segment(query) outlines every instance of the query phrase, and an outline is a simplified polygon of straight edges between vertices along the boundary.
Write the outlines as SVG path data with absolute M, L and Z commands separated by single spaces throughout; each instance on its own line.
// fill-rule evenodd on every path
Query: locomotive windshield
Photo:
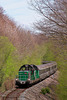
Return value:
M 30 65 L 24 65 L 20 67 L 22 68 L 19 69 L 19 71 L 31 71 L 35 69 Z

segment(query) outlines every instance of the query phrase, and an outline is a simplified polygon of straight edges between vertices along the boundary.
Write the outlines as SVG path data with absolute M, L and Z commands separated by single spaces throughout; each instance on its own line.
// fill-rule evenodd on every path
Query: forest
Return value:
M 51 4 L 50 0 L 30 0 L 30 5 L 31 9 L 32 9 L 39 13 L 42 17 L 43 18 L 35 23 L 34 24 L 34 28 L 40 33 L 29 31 L 31 30 L 27 30 L 22 27 L 17 25 L 15 21 L 8 16 L 8 15 L 4 13 L 4 10 L 1 6 L 0 9 L 0 92 L 1 92 L 5 91 L 14 87 L 14 83 L 15 75 L 17 75 L 19 68 L 24 64 L 32 64 L 39 65 L 43 62 L 41 61 L 55 61 L 57 62 L 57 66 L 59 73 L 58 82 L 60 83 L 56 86 L 55 91 L 57 95 L 58 99 L 59 100 L 67 100 L 67 9 L 67 1 L 65 0 L 54 0 Z M 9 83 L 7 86 L 7 82 Z

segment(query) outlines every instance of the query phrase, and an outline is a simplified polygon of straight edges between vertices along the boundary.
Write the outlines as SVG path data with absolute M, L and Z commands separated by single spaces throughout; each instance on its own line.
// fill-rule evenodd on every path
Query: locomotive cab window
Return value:
M 24 72 L 25 68 L 25 67 L 23 67 L 22 69 Z
M 32 69 L 33 68 L 29 65 L 25 65 L 21 66 L 22 67 L 18 70 L 21 71 L 31 71 Z

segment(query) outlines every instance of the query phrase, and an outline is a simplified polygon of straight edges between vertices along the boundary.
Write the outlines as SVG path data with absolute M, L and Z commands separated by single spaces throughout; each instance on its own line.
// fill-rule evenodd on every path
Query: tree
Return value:
M 13 45 L 12 46 L 11 41 L 10 43 L 7 37 L 0 36 L 0 88 L 2 84 L 4 80 L 4 79 L 7 75 L 5 74 L 8 74 L 9 77 L 9 73 L 7 73 L 7 69 L 8 70 L 10 70 L 8 72 L 11 72 L 11 68 L 13 68 L 13 66 L 10 67 L 10 64 L 13 64 L 14 66 L 14 63 L 10 61 L 13 60 L 15 62 L 13 58 L 12 53 L 14 56 L 14 53 L 13 53 L 15 49 Z M 9 66 L 8 68 L 8 64 L 9 62 Z
M 67 34 L 67 0 L 32 0 L 30 1 L 31 5 L 34 9 L 35 10 L 42 16 L 42 19 L 39 21 L 35 23 L 34 24 L 36 28 L 37 29 L 43 33 L 49 36 L 51 36 L 59 40 L 64 41 L 62 42 L 66 44 Z

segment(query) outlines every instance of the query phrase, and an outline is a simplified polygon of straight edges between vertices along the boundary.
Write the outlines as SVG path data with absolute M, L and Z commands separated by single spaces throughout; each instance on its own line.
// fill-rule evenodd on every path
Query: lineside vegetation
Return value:
M 50 14 L 49 12 L 49 16 L 48 16 L 44 16 L 52 19 L 48 20 L 47 19 L 48 26 L 46 23 L 44 18 L 43 20 L 41 21 L 45 23 L 43 23 L 40 22 L 36 24 L 36 28 L 42 30 L 43 33 L 44 31 L 46 35 L 46 32 L 49 37 L 49 31 L 52 37 L 53 35 L 54 36 L 54 40 L 53 41 L 53 37 L 49 39 L 48 40 L 44 34 L 31 34 L 31 32 L 22 28 L 22 27 L 16 25 L 16 23 L 12 20 L 6 15 L 5 15 L 3 10 L 1 6 L 0 8 L 0 91 L 2 91 L 10 89 L 13 87 L 14 87 L 14 80 L 15 76 L 17 73 L 19 68 L 24 64 L 31 64 L 40 65 L 42 61 L 46 60 L 47 61 L 56 61 L 58 65 L 58 69 L 60 72 L 58 80 L 59 81 L 59 85 L 57 85 L 56 93 L 58 97 L 59 100 L 67 100 L 67 61 L 66 63 L 67 57 L 67 40 L 66 42 L 67 34 L 67 26 L 66 19 L 67 21 L 66 15 L 67 13 L 65 9 L 66 9 L 67 5 L 66 6 L 67 2 L 66 0 L 58 0 L 54 0 L 56 5 L 52 7 L 52 6 L 49 1 L 50 0 L 46 0 L 48 3 L 46 4 L 45 0 L 43 0 L 40 4 L 39 2 L 37 3 L 38 0 L 34 0 L 35 4 L 38 4 L 37 8 L 38 8 L 37 10 L 44 15 L 43 11 L 45 12 L 44 9 L 42 11 L 39 6 L 40 6 L 47 9 L 51 9 L 52 10 Z M 60 10 L 62 13 L 58 12 L 59 7 L 61 7 L 62 8 L 64 9 Z M 59 5 L 61 2 L 62 4 L 61 6 L 58 6 L 57 5 L 58 2 L 58 4 Z M 45 6 L 42 4 L 41 3 L 43 2 L 44 2 Z M 57 7 L 56 9 L 56 11 L 54 7 Z M 60 19 L 61 23 L 59 23 L 59 21 Z M 57 22 L 54 20 L 57 19 Z M 57 15 L 58 13 L 59 15 L 58 17 Z M 63 12 L 65 14 L 62 14 Z M 53 22 L 50 21 L 52 20 Z M 58 38 L 55 37 L 57 36 Z M 46 14 L 48 15 L 48 13 Z M 54 15 L 55 13 L 56 15 Z M 44 28 L 43 25 L 44 24 Z M 58 32 L 57 30 L 58 28 Z M 59 43 L 58 41 L 59 39 Z M 49 7 L 48 5 L 49 4 Z

